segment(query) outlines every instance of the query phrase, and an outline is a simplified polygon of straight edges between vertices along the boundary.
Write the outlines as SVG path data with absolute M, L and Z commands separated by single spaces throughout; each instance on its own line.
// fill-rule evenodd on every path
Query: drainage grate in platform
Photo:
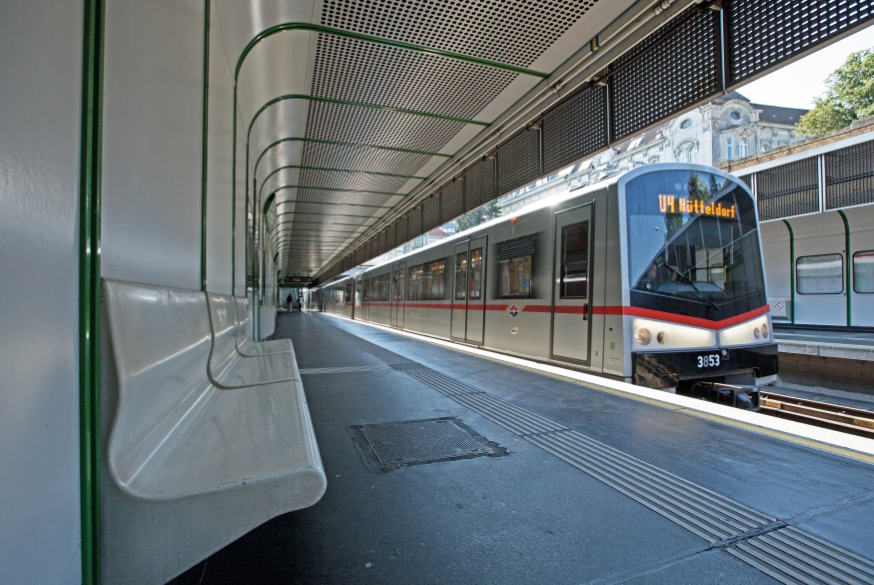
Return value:
M 379 468 L 374 470 L 388 471 L 397 467 L 486 456 L 499 456 L 507 454 L 506 450 L 475 433 L 457 418 L 443 417 L 444 418 L 396 422 L 351 427 L 353 434 L 358 433 L 364 441 L 364 445 L 359 440 L 359 446 L 366 446 L 375 458 Z M 373 461 L 367 461 L 370 467 L 374 468 Z
M 727 550 L 728 553 L 755 567 L 784 584 L 826 583 L 839 585 L 848 584 L 856 584 L 860 585 L 874 583 L 874 563 L 864 558 L 788 525 L 787 527 L 740 542 Z

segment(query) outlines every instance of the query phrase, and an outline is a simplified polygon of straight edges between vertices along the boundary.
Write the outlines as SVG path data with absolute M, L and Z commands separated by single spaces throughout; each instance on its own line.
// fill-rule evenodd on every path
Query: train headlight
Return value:
M 658 320 L 635 317 L 632 321 L 632 340 L 634 345 L 639 348 L 646 347 L 651 351 L 656 351 L 672 349 L 701 348 L 712 347 L 716 345 L 716 331 Z
M 761 321 L 762 317 L 758 317 L 754 319 L 719 331 L 719 339 L 720 345 L 728 347 L 749 344 L 758 344 L 769 342 L 770 329 L 767 320 Z
M 651 332 L 646 328 L 639 328 L 635 334 L 635 338 L 638 344 L 644 346 L 649 344 L 652 338 Z

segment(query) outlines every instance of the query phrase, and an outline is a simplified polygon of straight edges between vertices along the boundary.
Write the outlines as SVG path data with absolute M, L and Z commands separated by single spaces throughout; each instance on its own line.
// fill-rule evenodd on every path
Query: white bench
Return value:
M 284 358 L 288 380 L 223 390 L 210 381 L 208 371 L 213 342 L 205 293 L 105 280 L 104 285 L 104 342 L 101 390 L 103 448 L 101 490 L 103 565 L 103 585 L 162 584 L 272 517 L 315 504 L 326 489 L 326 480 L 293 352 L 272 356 L 274 362 Z M 244 358 L 251 361 L 241 371 L 253 377 L 262 358 Z M 276 373 L 275 369 L 264 372 L 266 380 Z
M 207 293 L 210 326 L 212 331 L 212 351 L 210 352 L 208 373 L 213 384 L 222 389 L 232 389 L 244 386 L 260 385 L 300 378 L 291 367 L 295 361 L 290 340 L 281 340 L 286 351 L 269 353 L 264 351 L 262 346 L 254 344 L 247 347 L 260 353 L 243 354 L 238 345 L 238 334 L 239 324 L 236 317 L 234 297 L 230 296 Z
M 237 325 L 237 346 L 240 353 L 247 356 L 260 355 L 272 353 L 280 353 L 291 351 L 291 347 L 290 340 L 284 339 L 257 342 L 253 341 L 251 332 L 252 326 L 252 317 L 249 308 L 249 300 L 245 297 L 241 298 L 235 297 L 235 302 Z

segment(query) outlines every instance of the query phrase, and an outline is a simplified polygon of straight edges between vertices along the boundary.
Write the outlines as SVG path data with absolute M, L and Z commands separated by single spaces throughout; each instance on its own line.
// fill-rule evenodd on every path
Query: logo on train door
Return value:
M 519 307 L 516 305 L 511 305 L 508 309 L 508 314 L 512 317 L 516 317 L 520 311 Z

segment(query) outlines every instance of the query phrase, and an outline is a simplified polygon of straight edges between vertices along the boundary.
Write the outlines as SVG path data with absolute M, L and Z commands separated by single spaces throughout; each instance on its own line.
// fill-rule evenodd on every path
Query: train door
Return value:
M 392 286 L 390 316 L 390 325 L 396 327 L 403 328 L 404 324 L 405 288 L 405 262 L 399 262 L 392 267 Z
M 457 340 L 480 345 L 484 343 L 485 284 L 486 236 L 480 236 L 454 246 L 455 269 L 454 274 L 451 319 L 451 336 Z
M 552 324 L 550 355 L 554 359 L 588 365 L 590 340 L 589 318 L 592 239 L 593 202 L 555 213 Z

